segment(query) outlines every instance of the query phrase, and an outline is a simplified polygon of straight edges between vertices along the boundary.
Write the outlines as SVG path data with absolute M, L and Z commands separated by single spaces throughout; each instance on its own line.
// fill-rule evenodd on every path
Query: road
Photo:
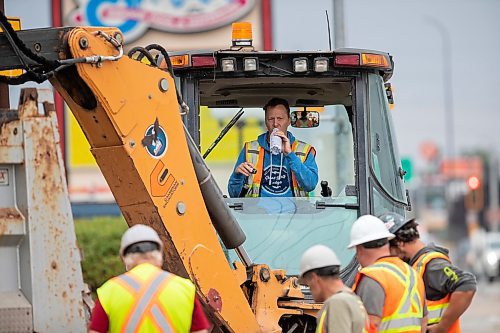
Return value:
M 467 311 L 463 316 L 461 321 L 462 333 L 474 333 L 478 332 L 487 333 L 496 333 L 500 332 L 500 282 L 498 279 L 493 283 L 488 283 L 483 279 L 479 281 L 478 290 L 471 305 Z

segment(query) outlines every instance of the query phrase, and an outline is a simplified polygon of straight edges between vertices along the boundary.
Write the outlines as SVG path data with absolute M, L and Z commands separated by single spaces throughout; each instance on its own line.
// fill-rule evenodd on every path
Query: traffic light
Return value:
M 465 208 L 470 211 L 479 211 L 483 209 L 484 205 L 484 192 L 482 187 L 480 178 L 476 176 L 470 176 L 466 182 L 469 189 L 468 193 L 465 196 Z

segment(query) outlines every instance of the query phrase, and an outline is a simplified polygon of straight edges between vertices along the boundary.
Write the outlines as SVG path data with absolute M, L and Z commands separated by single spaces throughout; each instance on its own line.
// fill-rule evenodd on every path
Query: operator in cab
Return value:
M 287 130 L 291 123 L 289 103 L 284 99 L 275 97 L 269 100 L 264 107 L 267 132 L 258 136 L 257 140 L 247 142 L 240 153 L 233 172 L 228 183 L 228 190 L 230 197 L 307 197 L 316 186 L 318 182 L 318 169 L 315 159 L 316 151 L 311 145 L 297 139 Z

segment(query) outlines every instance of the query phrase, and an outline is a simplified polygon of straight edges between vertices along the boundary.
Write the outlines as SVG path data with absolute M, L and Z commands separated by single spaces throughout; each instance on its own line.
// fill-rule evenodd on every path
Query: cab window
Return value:
M 405 198 L 403 184 L 399 172 L 400 162 L 396 139 L 393 129 L 392 120 L 389 113 L 390 112 L 381 76 L 374 74 L 369 74 L 369 108 L 370 119 L 369 123 L 370 137 L 370 160 L 371 172 L 378 182 L 388 195 L 397 201 L 404 202 Z

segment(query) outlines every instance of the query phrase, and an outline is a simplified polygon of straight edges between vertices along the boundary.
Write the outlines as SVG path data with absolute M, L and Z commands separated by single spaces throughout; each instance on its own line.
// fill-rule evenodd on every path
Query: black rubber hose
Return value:
M 137 47 L 132 48 L 128 53 L 128 55 L 131 59 L 133 55 L 138 52 L 140 54 L 137 58 L 138 61 L 141 61 L 143 57 L 146 57 L 151 64 L 151 66 L 157 67 L 157 66 L 154 59 L 150 53 L 149 52 L 149 51 L 142 47 L 137 46 Z
M 167 64 L 167 69 L 170 74 L 171 74 L 172 78 L 174 77 L 173 69 L 171 61 L 169 56 L 168 53 L 164 47 L 158 44 L 151 44 L 145 47 L 149 51 L 153 49 L 159 51 L 163 56 L 164 57 Z

